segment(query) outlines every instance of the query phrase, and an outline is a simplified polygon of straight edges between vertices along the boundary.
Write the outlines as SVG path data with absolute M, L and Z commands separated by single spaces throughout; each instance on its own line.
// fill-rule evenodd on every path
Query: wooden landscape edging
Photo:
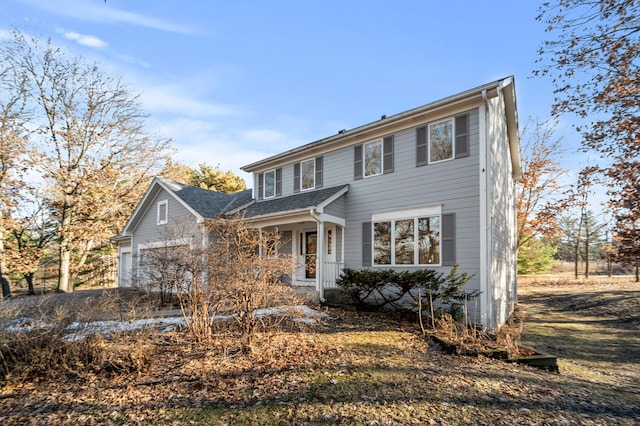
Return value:
M 530 348 L 522 348 L 533 353 L 533 355 L 512 357 L 509 357 L 507 349 L 501 348 L 473 349 L 464 348 L 459 344 L 434 335 L 429 336 L 448 354 L 467 356 L 484 356 L 489 358 L 496 359 L 511 363 L 526 365 L 552 372 L 559 373 L 559 370 L 556 356 L 540 352 Z

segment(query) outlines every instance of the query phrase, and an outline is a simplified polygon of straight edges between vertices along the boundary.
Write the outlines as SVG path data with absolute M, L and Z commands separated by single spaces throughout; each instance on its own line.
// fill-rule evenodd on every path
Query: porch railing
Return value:
M 344 262 L 324 262 L 323 266 L 322 277 L 322 286 L 324 289 L 329 288 L 337 288 L 336 281 L 341 274 L 344 267 Z

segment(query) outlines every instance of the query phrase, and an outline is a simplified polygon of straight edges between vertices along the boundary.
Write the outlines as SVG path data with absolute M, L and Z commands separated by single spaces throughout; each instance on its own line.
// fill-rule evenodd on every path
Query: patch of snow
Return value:
M 130 332 L 146 328 L 155 327 L 160 328 L 162 332 L 168 332 L 187 325 L 184 317 L 169 317 L 167 318 L 153 318 L 130 321 L 109 321 L 75 322 L 64 328 L 67 333 L 64 339 L 69 342 L 81 340 L 92 334 L 97 334 L 107 337 L 114 333 L 125 332 Z M 294 321 L 307 324 L 316 323 L 319 318 L 327 317 L 328 315 L 304 305 L 295 306 L 281 306 L 255 310 L 255 314 L 258 318 L 270 316 L 289 316 Z M 0 324 L 0 329 L 9 332 L 26 332 L 47 327 L 46 323 L 42 321 L 34 322 L 32 318 L 22 317 Z M 213 318 L 217 321 L 221 321 L 235 319 L 236 315 L 220 315 Z

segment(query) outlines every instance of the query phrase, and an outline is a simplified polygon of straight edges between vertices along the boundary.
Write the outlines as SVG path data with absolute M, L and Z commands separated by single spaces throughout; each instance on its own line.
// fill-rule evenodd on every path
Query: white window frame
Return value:
M 444 119 L 428 124 L 427 132 L 428 162 L 430 164 L 434 164 L 446 161 L 453 160 L 455 157 L 455 117 L 450 117 L 445 119 Z M 432 127 L 445 124 L 450 123 L 451 127 L 451 157 L 445 158 L 438 160 L 432 160 Z
M 383 268 L 386 267 L 435 267 L 442 266 L 442 217 L 441 206 L 430 207 L 372 214 L 371 251 L 371 263 L 373 267 Z M 419 219 L 433 217 L 438 217 L 440 225 L 440 236 L 439 243 L 440 251 L 439 262 L 430 264 L 423 263 L 419 263 Z M 395 236 L 396 221 L 413 220 L 414 222 L 413 228 L 414 236 L 413 242 L 414 246 L 414 261 L 410 264 L 396 263 L 396 234 Z M 390 222 L 390 263 L 386 264 L 382 264 L 376 263 L 375 250 L 375 223 Z
M 166 200 L 162 200 L 157 203 L 157 225 L 164 225 L 168 223 L 168 200 L 164 199 Z M 164 209 L 164 218 L 162 218 L 162 214 L 161 214 Z
M 300 191 L 306 191 L 315 189 L 316 181 L 315 182 L 316 170 L 316 157 L 304 160 L 300 162 Z M 304 163 L 312 163 L 312 174 L 311 179 L 313 183 L 311 186 L 305 188 L 303 184 L 304 180 L 303 177 L 304 173 Z
M 263 197 L 264 199 L 273 198 L 276 196 L 276 171 L 277 170 L 273 169 L 263 173 Z M 267 175 L 269 174 L 273 174 L 273 192 L 271 195 L 267 195 Z
M 363 178 L 365 178 L 382 175 L 384 172 L 384 146 L 383 139 L 379 138 L 374 140 L 363 143 L 362 148 L 362 174 Z M 367 145 L 379 144 L 380 156 L 380 168 L 378 173 L 372 174 L 367 174 Z

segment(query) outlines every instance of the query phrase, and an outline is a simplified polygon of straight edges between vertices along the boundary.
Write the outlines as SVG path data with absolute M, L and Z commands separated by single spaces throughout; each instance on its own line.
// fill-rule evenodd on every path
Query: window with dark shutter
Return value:
M 321 188 L 323 185 L 323 156 L 318 156 L 320 157 L 316 157 L 315 172 L 315 188 Z
M 392 173 L 394 170 L 394 160 L 393 156 L 394 152 L 394 139 L 393 135 L 383 138 L 383 174 Z
M 372 264 L 372 222 L 364 222 L 362 225 L 362 267 L 370 267 Z
M 416 129 L 416 166 L 420 166 L 428 164 L 427 126 L 423 126 Z
M 456 263 L 455 230 L 455 213 L 450 213 L 448 214 L 442 214 L 441 241 L 441 246 L 442 266 L 452 266 Z
M 263 199 L 264 181 L 264 174 L 262 173 L 261 172 L 258 176 L 258 186 L 257 197 L 255 197 L 259 200 Z
M 276 187 L 275 193 L 276 192 L 275 196 L 281 196 L 282 194 L 282 170 L 283 169 L 280 168 L 276 169 L 275 187 Z
M 300 172 L 301 166 L 300 168 L 300 163 L 295 163 L 294 166 L 294 186 L 293 190 L 295 194 L 296 193 L 300 191 L 300 186 L 301 188 L 300 181 Z
M 363 175 L 363 147 L 361 144 L 354 147 L 354 180 L 362 179 Z
M 468 125 L 468 114 L 464 114 L 455 117 L 455 158 L 460 158 L 469 156 L 469 148 Z

